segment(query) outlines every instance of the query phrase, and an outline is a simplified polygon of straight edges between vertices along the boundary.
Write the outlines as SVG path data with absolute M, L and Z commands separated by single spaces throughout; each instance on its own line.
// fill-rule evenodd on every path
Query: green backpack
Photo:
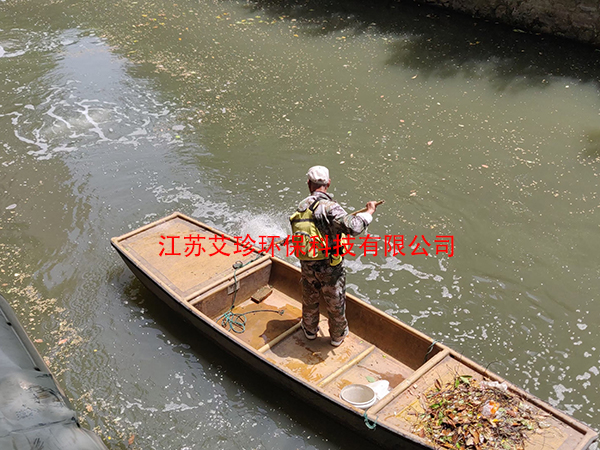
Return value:
M 342 260 L 341 256 L 328 255 L 325 250 L 317 250 L 325 247 L 326 240 L 316 224 L 314 212 L 320 201 L 316 200 L 304 211 L 297 211 L 289 217 L 292 230 L 292 235 L 294 244 L 295 256 L 304 261 L 315 261 L 329 259 L 332 266 L 338 265 Z M 301 240 L 295 236 L 302 236 L 301 243 L 296 243 Z M 328 243 L 329 248 L 333 243 Z

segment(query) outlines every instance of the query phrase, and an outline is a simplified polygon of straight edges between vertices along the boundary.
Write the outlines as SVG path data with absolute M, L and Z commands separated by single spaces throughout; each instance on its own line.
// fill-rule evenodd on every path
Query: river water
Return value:
M 599 260 L 600 71 L 598 51 L 556 39 L 538 36 L 434 9 L 391 2 L 288 2 L 105 0 L 0 0 L 0 289 L 14 308 L 88 427 L 98 432 L 111 449 L 315 449 L 370 448 L 332 421 L 247 370 L 187 328 L 134 278 L 109 245 L 109 239 L 177 210 L 234 234 L 287 234 L 286 218 L 306 192 L 306 168 L 320 163 L 330 167 L 335 197 L 349 209 L 361 208 L 367 200 L 385 199 L 368 231 L 375 236 L 405 236 L 405 255 L 368 254 L 348 261 L 349 291 L 461 352 L 592 427 L 600 428 Z M 454 238 L 453 256 L 444 253 L 438 235 Z

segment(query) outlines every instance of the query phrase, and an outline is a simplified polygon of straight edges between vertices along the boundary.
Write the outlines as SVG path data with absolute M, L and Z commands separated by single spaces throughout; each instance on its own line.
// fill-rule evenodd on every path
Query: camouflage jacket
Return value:
M 298 211 L 304 211 L 318 199 L 320 201 L 314 212 L 317 227 L 323 234 L 328 236 L 329 245 L 332 246 L 334 240 L 337 235 L 345 234 L 355 236 L 359 234 L 366 229 L 372 219 L 371 215 L 367 213 L 360 213 L 356 215 L 349 215 L 338 203 L 333 200 L 331 195 L 327 193 L 316 191 L 299 203 L 298 207 Z

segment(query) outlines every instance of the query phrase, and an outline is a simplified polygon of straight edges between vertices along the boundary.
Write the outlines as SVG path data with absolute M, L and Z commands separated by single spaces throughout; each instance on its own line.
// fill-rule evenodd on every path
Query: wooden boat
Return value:
M 506 381 L 476 363 L 424 334 L 351 295 L 347 295 L 347 316 L 351 332 L 340 347 L 332 347 L 325 322 L 317 339 L 308 341 L 300 328 L 301 308 L 300 270 L 277 257 L 259 252 L 257 248 L 243 249 L 236 239 L 180 213 L 174 214 L 113 239 L 112 244 L 133 272 L 147 287 L 208 337 L 251 367 L 381 446 L 387 448 L 435 448 L 434 443 L 414 431 L 416 421 L 423 409 L 420 399 L 441 383 L 452 382 L 458 374 L 478 380 Z M 507 382 L 509 392 L 533 410 L 544 416 L 545 427 L 538 429 L 527 438 L 525 449 L 540 449 L 583 450 L 598 438 L 596 432 L 526 392 Z M 349 384 L 367 384 L 368 380 L 387 380 L 392 390 L 367 409 L 357 407 L 339 397 L 341 390 Z M 223 327 L 223 319 L 231 312 L 246 315 L 245 331 Z M 201 243 L 204 251 L 192 243 Z

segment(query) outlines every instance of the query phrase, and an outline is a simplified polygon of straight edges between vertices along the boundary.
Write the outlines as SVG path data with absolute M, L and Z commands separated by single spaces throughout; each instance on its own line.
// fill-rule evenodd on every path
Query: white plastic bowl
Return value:
M 340 394 L 340 397 L 347 402 L 359 408 L 364 409 L 373 405 L 376 401 L 377 397 L 373 389 L 367 385 L 357 384 L 352 384 L 343 388 Z

